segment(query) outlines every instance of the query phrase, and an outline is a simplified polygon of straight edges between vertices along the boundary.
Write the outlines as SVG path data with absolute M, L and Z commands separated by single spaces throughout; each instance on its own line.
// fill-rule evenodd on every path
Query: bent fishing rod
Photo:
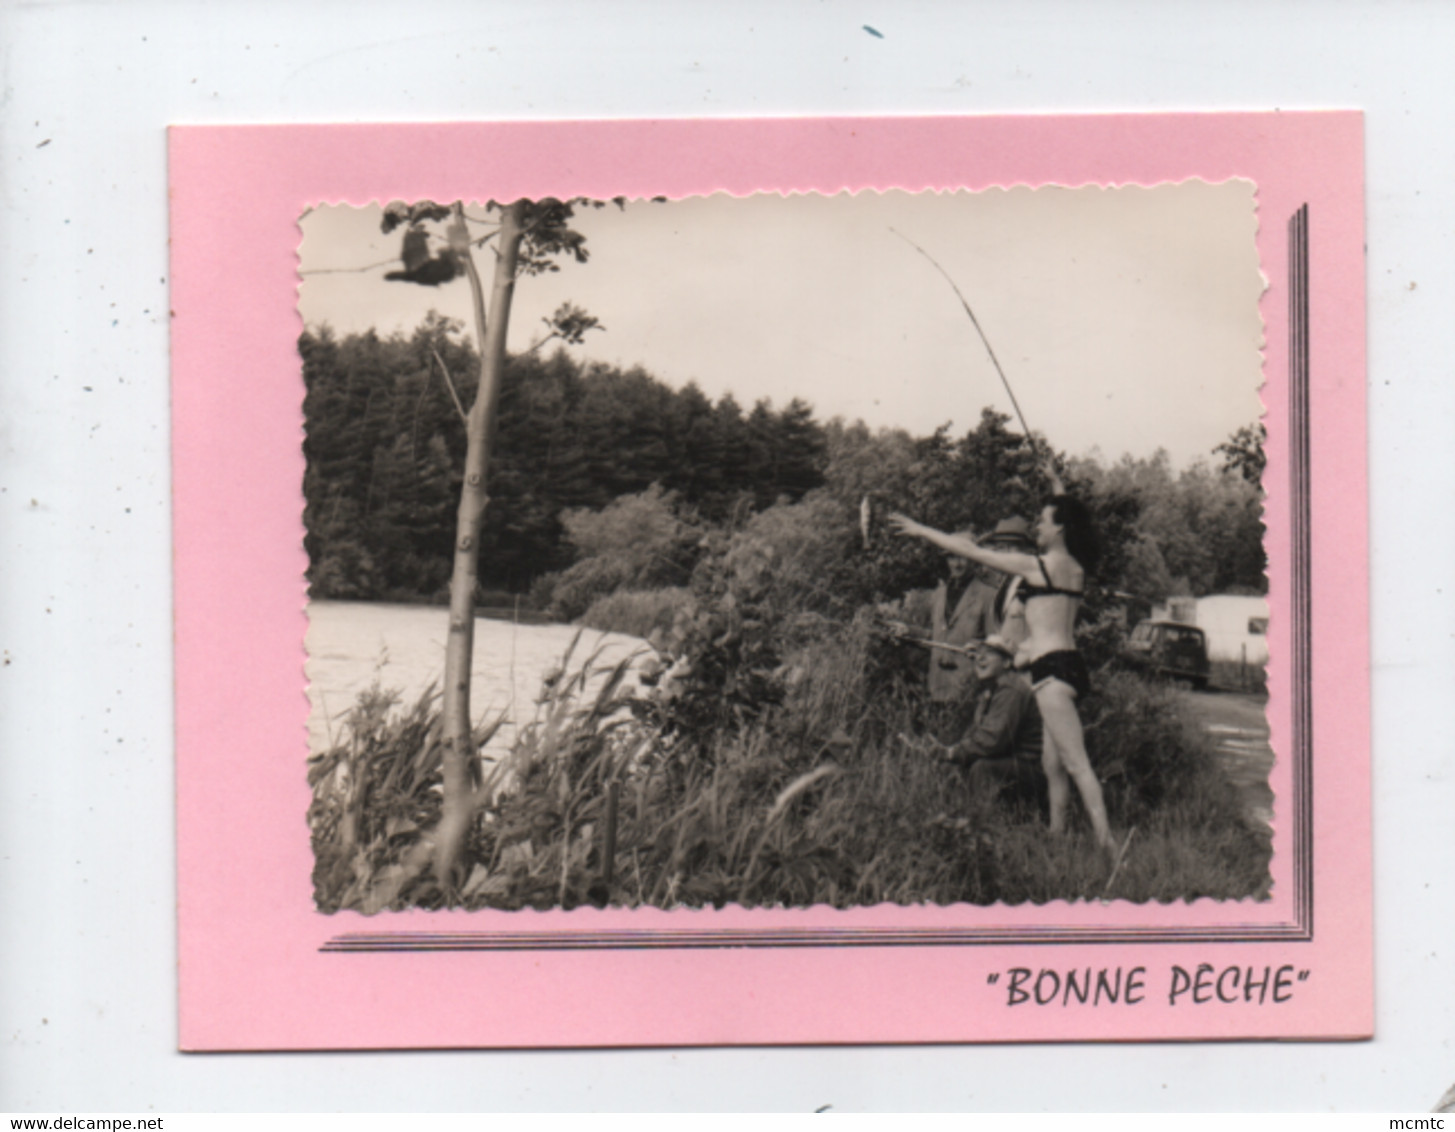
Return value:
M 1036 442 L 1007 377 L 986 335 L 970 305 L 953 279 L 938 261 L 925 249 L 891 226 L 890 231 L 906 242 L 929 262 L 949 284 L 975 329 L 987 352 L 1006 391 L 1033 453 L 1037 451 Z
M 934 267 L 950 286 L 970 320 L 985 348 L 1005 389 L 1032 453 L 1033 458 L 1044 457 L 1049 461 L 1049 452 L 1042 454 L 1006 375 L 976 315 L 955 281 L 937 260 L 925 249 L 907 236 L 891 226 L 889 230 L 912 247 Z M 863 546 L 866 551 L 870 549 L 873 514 L 871 499 L 872 492 L 862 498 L 860 508 L 860 524 Z

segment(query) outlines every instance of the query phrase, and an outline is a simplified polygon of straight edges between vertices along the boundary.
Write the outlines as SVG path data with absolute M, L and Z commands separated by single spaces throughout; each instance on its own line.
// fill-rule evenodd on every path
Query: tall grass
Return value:
M 315 885 L 319 909 L 458 905 L 467 908 L 572 907 L 582 903 L 667 907 L 1029 902 L 1102 898 L 1166 901 L 1267 895 L 1270 848 L 1266 834 L 1248 824 L 1206 741 L 1182 721 L 1174 692 L 1149 686 L 1130 674 L 1107 674 L 1086 707 L 1088 742 L 1107 785 L 1114 824 L 1137 831 L 1112 888 L 1083 818 L 1053 840 L 1035 803 L 1005 804 L 972 794 L 958 772 L 900 737 L 916 726 L 922 706 L 911 683 L 898 678 L 902 659 L 862 620 L 824 631 L 787 652 L 772 677 L 782 690 L 775 705 L 734 725 L 693 734 L 663 726 L 662 705 L 628 689 L 627 660 L 604 670 L 593 655 L 544 690 L 536 719 L 521 729 L 508 756 L 480 769 L 467 873 L 456 891 L 440 891 L 425 867 L 438 808 L 438 716 L 429 696 L 401 714 L 388 694 L 372 691 L 355 706 L 338 747 L 313 761 Z M 605 860 L 606 825 L 615 825 L 613 858 Z
M 1265 664 L 1213 660 L 1210 665 L 1209 682 L 1212 686 L 1223 689 L 1265 694 L 1267 690 L 1267 673 Z

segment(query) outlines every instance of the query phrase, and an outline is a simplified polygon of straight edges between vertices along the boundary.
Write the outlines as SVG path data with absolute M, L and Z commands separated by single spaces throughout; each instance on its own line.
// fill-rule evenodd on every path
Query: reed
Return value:
M 662 714 L 629 681 L 630 659 L 605 667 L 593 653 L 572 664 L 575 645 L 506 756 L 478 770 L 466 873 L 456 891 L 442 892 L 427 870 L 432 821 L 438 816 L 439 723 L 433 695 L 400 712 L 395 698 L 375 688 L 361 698 L 343 724 L 341 742 L 310 765 L 316 896 L 320 910 L 420 907 L 568 908 L 581 904 L 675 907 L 1008 903 L 1114 898 L 1145 902 L 1266 896 L 1270 848 L 1267 836 L 1246 822 L 1206 743 L 1182 723 L 1172 694 L 1124 674 L 1105 674 L 1087 711 L 1089 744 L 1109 787 L 1115 823 L 1138 831 L 1111 885 L 1083 819 L 1064 837 L 1051 839 L 1036 805 L 998 803 L 972 795 L 957 771 L 897 737 L 915 726 L 921 706 L 910 688 L 883 683 L 881 647 L 863 625 L 850 623 L 792 650 L 775 675 L 785 689 L 777 705 L 737 725 L 695 735 L 662 728 Z M 607 798 L 618 795 L 611 862 L 605 861 Z

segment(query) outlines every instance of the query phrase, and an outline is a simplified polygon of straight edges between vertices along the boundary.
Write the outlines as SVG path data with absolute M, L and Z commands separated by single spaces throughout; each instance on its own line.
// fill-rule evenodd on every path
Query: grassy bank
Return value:
M 717 716 L 674 701 L 708 693 L 692 686 L 646 696 L 626 693 L 625 669 L 614 670 L 591 698 L 582 694 L 592 659 L 581 658 L 544 695 L 536 721 L 522 729 L 509 755 L 485 770 L 465 871 L 450 894 L 440 889 L 426 868 L 439 795 L 439 724 L 431 696 L 402 712 L 377 690 L 363 698 L 346 721 L 343 742 L 312 763 L 316 899 L 321 910 L 432 907 L 548 908 L 586 903 L 662 907 L 990 903 L 1115 898 L 1142 902 L 1264 896 L 1268 887 L 1269 839 L 1247 823 L 1207 744 L 1178 714 L 1176 694 L 1125 674 L 1104 674 L 1085 708 L 1089 743 L 1119 837 L 1136 830 L 1111 888 L 1078 808 L 1067 836 L 1050 838 L 1036 803 L 1002 804 L 971 794 L 959 772 L 900 738 L 919 725 L 923 706 L 896 649 L 861 621 L 819 632 L 781 654 L 771 679 L 775 692 L 756 713 L 716 704 Z M 605 854 L 608 825 L 615 826 L 610 861 Z

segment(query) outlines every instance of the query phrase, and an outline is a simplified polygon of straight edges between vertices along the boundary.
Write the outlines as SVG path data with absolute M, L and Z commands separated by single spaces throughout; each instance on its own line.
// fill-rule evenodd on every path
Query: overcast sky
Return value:
M 1256 200 L 1251 182 L 1141 187 L 991 190 L 977 193 L 708 197 L 579 212 L 575 227 L 588 237 L 589 264 L 563 263 L 558 274 L 522 278 L 516 290 L 508 348 L 521 351 L 545 331 L 540 319 L 566 300 L 583 306 L 606 326 L 573 353 L 646 370 L 674 387 L 694 380 L 713 400 L 729 390 L 745 408 L 765 396 L 780 407 L 796 395 L 813 404 L 821 420 L 836 416 L 927 433 L 948 420 L 958 432 L 974 426 L 983 406 L 1013 411 L 989 356 L 946 280 L 895 231 L 927 249 L 953 278 L 983 326 L 1031 426 L 1070 454 L 1149 455 L 1161 446 L 1183 467 L 1260 415 L 1262 325 L 1256 308 L 1263 285 L 1255 250 Z M 330 324 L 339 335 L 366 329 L 410 332 L 430 309 L 468 320 L 469 286 L 462 278 L 437 289 L 382 280 L 393 264 L 363 271 L 304 274 L 299 307 L 306 325 Z M 301 271 L 364 267 L 399 255 L 399 233 L 381 234 L 378 207 L 320 206 L 302 218 Z M 487 250 L 479 260 L 487 285 L 493 258 Z

